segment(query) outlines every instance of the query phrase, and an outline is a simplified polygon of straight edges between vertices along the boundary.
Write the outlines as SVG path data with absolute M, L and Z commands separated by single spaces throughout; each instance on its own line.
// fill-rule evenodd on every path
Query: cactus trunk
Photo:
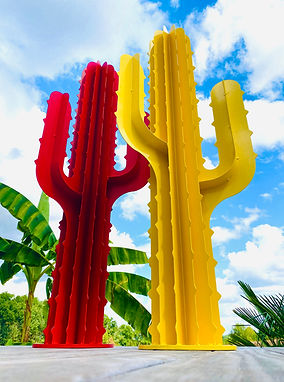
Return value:
M 51 94 L 39 156 L 37 162 L 37 177 L 41 186 L 49 196 L 53 198 L 62 206 L 64 213 L 60 227 L 61 233 L 57 251 L 57 261 L 54 273 L 54 284 L 49 302 L 50 308 L 45 337 L 45 344 L 34 346 L 49 347 L 110 347 L 114 345 L 102 344 L 105 299 L 105 288 L 107 277 L 107 258 L 109 250 L 110 215 L 113 203 L 123 193 L 136 190 L 146 185 L 149 175 L 148 162 L 128 146 L 126 158 L 127 164 L 125 169 L 119 172 L 114 169 L 114 159 L 116 124 L 116 114 L 118 77 L 112 66 L 106 64 L 89 63 L 82 76 L 71 156 L 69 163 L 69 176 L 64 175 L 63 168 L 71 110 L 68 100 L 68 95 L 55 92 Z
M 149 294 L 152 300 L 152 323 L 149 330 L 152 335 L 152 345 L 139 347 L 145 349 L 185 349 L 208 350 L 232 350 L 236 347 L 222 345 L 222 334 L 224 330 L 220 322 L 218 303 L 220 296 L 216 289 L 215 270 L 216 262 L 213 257 L 211 240 L 210 217 L 215 206 L 224 199 L 241 191 L 250 181 L 255 169 L 253 152 L 239 85 L 233 81 L 225 81 L 215 86 L 211 93 L 220 163 L 215 170 L 206 170 L 203 165 L 197 108 L 190 41 L 182 29 L 172 28 L 171 32 L 156 32 L 150 50 L 150 131 L 143 124 L 143 71 L 139 64 L 139 56 L 123 56 L 121 60 L 118 110 L 117 114 L 119 128 L 125 140 L 149 160 L 152 170 L 150 178 L 151 198 L 150 206 L 151 218 L 151 227 L 149 231 L 151 240 L 151 254 L 152 288 Z

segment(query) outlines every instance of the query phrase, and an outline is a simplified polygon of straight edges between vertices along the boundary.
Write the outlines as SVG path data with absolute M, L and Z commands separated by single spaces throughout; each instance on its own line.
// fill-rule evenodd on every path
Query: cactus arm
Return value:
M 145 186 L 147 183 L 150 176 L 150 171 L 148 161 L 138 152 L 131 148 L 127 143 L 126 166 L 124 170 L 118 171 L 113 168 L 112 173 L 109 179 L 108 184 L 108 196 L 111 201 L 111 204 L 113 204 L 115 200 L 123 194 L 131 191 L 135 191 Z M 148 113 L 145 114 L 144 121 L 147 127 L 149 126 Z
M 36 173 L 38 181 L 45 193 L 59 202 L 64 209 L 63 195 L 68 194 L 69 203 L 79 198 L 79 195 L 72 186 L 72 180 L 65 175 L 63 171 L 64 161 L 66 154 L 66 143 L 68 136 L 69 122 L 71 119 L 71 107 L 69 103 L 69 98 L 68 94 L 62 94 L 58 92 L 53 92 L 48 102 L 48 108 L 45 120 L 45 125 L 43 135 L 40 140 L 41 144 L 38 158 L 36 161 Z
M 150 161 L 155 160 L 157 151 L 160 152 L 166 153 L 167 149 L 165 143 L 158 138 L 148 129 L 143 120 L 144 112 L 144 85 L 143 87 L 144 75 L 143 70 L 139 63 L 139 56 L 138 54 L 132 57 L 128 55 L 122 55 L 120 63 L 118 101 L 117 120 L 120 131 L 126 142 Z
M 225 199 L 243 190 L 250 183 L 255 171 L 255 159 L 256 155 L 253 150 L 250 136 L 252 134 L 248 127 L 246 117 L 247 112 L 244 108 L 242 97 L 243 92 L 241 90 L 239 84 L 231 80 L 221 82 L 214 87 L 211 93 L 214 116 L 216 127 L 216 132 L 219 151 L 220 163 L 216 169 L 204 171 L 201 177 L 200 184 L 201 191 L 204 196 L 204 202 L 211 213 L 216 205 Z

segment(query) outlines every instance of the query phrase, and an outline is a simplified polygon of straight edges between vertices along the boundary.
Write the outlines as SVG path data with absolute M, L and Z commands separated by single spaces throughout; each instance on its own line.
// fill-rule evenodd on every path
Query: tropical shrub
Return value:
M 246 336 L 244 331 L 233 331 L 226 339 L 228 343 L 235 344 L 239 346 L 284 346 L 284 295 L 280 294 L 275 295 L 261 296 L 257 296 L 249 285 L 239 280 L 238 282 L 244 294 L 241 296 L 252 305 L 252 308 L 237 308 L 232 311 L 245 321 L 252 325 L 254 334 L 252 339 L 250 339 Z M 252 337 L 252 333 L 250 330 L 250 334 Z

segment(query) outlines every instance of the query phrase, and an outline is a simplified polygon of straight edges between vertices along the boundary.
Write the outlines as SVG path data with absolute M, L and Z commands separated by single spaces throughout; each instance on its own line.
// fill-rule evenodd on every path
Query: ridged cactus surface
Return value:
M 53 198 L 62 206 L 64 213 L 60 226 L 61 233 L 57 251 L 57 258 L 52 293 L 49 303 L 50 307 L 47 325 L 45 332 L 45 344 L 36 346 L 51 347 L 112 347 L 102 344 L 105 299 L 105 288 L 107 276 L 107 258 L 109 250 L 110 215 L 114 201 L 124 193 L 137 190 L 145 185 L 149 177 L 148 162 L 128 145 L 126 159 L 126 168 L 120 172 L 114 169 L 114 159 L 116 124 L 116 119 L 118 75 L 110 64 L 89 63 L 82 76 L 69 168 L 69 176 L 65 175 L 63 168 L 66 155 L 66 148 L 71 111 L 68 94 L 52 93 L 48 102 L 48 107 L 38 160 L 36 162 L 37 177 L 40 185 L 47 195 Z
M 173 27 L 170 33 L 157 31 L 151 44 L 149 56 L 150 72 L 150 126 L 149 130 L 143 122 L 144 108 L 144 74 L 139 62 L 139 56 L 122 56 L 121 60 L 117 115 L 119 129 L 127 143 L 142 154 L 150 162 L 151 168 L 150 184 L 151 192 L 150 210 L 151 214 L 151 227 L 149 231 L 151 240 L 151 270 L 152 288 L 150 292 L 152 303 L 152 320 L 150 331 L 152 338 L 152 345 L 140 348 L 165 349 L 233 350 L 235 346 L 222 346 L 222 334 L 224 330 L 221 325 L 218 304 L 220 297 L 216 287 L 215 270 L 216 262 L 213 257 L 211 240 L 212 232 L 209 225 L 211 213 L 218 203 L 244 189 L 252 179 L 255 169 L 255 155 L 253 151 L 240 87 L 235 81 L 224 81 L 216 85 L 212 90 L 211 95 L 220 164 L 216 169 L 210 170 L 204 168 L 203 163 L 197 106 L 190 41 L 181 28 L 177 29 Z

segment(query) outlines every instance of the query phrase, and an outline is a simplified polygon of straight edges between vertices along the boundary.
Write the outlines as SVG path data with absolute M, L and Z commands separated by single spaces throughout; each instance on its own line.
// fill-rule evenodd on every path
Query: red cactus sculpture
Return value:
M 147 161 L 129 146 L 127 147 L 126 168 L 120 172 L 114 169 L 114 159 L 116 124 L 116 116 L 118 77 L 112 65 L 93 63 L 88 64 L 82 76 L 69 168 L 69 177 L 63 171 L 71 112 L 68 94 L 53 92 L 50 96 L 39 156 L 36 162 L 36 169 L 38 181 L 45 193 L 57 201 L 62 207 L 64 212 L 60 227 L 61 232 L 57 252 L 57 257 L 52 294 L 49 300 L 50 309 L 45 333 L 45 343 L 33 346 L 40 347 L 112 347 L 102 343 L 105 299 L 105 287 L 107 276 L 107 258 L 109 250 L 110 215 L 113 203 L 118 197 L 127 192 L 138 190 L 146 184 L 149 177 L 149 169 Z

